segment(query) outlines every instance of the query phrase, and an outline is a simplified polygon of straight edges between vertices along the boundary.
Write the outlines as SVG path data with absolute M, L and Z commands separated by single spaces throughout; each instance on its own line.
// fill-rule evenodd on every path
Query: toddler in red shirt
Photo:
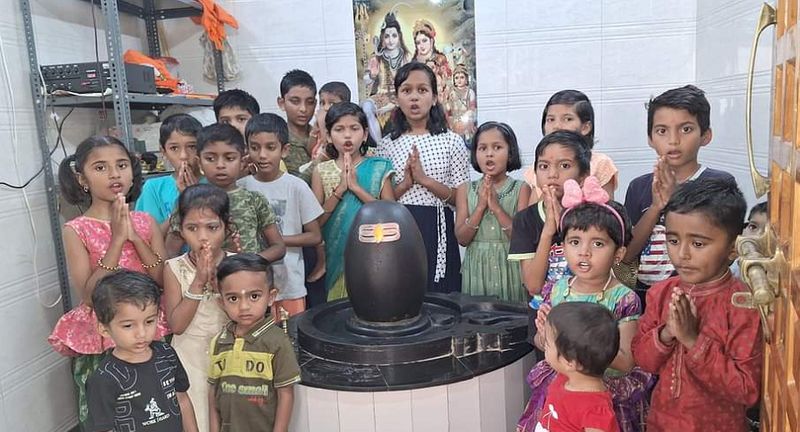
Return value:
M 612 404 L 612 399 L 602 380 L 603 375 L 617 354 L 619 347 L 619 333 L 616 319 L 607 308 L 599 304 L 584 302 L 565 302 L 553 307 L 548 316 L 544 327 L 545 339 L 545 359 L 558 374 L 550 386 L 535 431 L 540 432 L 618 432 L 618 426 Z

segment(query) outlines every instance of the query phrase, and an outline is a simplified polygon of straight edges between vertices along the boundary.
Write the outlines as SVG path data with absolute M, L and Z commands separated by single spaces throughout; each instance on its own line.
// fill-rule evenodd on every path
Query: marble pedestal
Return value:
M 525 377 L 535 361 L 533 352 L 528 352 L 509 364 L 485 373 L 460 381 L 427 387 L 393 391 L 350 391 L 319 388 L 301 384 L 295 387 L 294 409 L 290 427 L 291 432 L 490 432 L 513 431 L 530 393 Z M 470 356 L 457 360 L 470 368 Z M 503 353 L 495 353 L 499 358 Z

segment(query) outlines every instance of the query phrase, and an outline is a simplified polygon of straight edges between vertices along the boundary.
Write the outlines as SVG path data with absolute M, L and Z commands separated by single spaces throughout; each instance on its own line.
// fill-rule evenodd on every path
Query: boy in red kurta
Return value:
M 696 431 L 748 431 L 745 410 L 759 400 L 762 363 L 761 327 L 758 311 L 732 306 L 731 297 L 735 292 L 747 292 L 748 288 L 738 279 L 733 277 L 728 268 L 729 260 L 735 257 L 734 242 L 741 230 L 747 205 L 737 186 L 728 180 L 702 179 L 685 183 L 674 192 L 665 208 L 667 249 L 678 276 L 653 285 L 647 293 L 647 306 L 632 344 L 633 358 L 641 368 L 661 376 L 654 390 L 647 425 L 648 432 L 671 431 L 691 432 Z

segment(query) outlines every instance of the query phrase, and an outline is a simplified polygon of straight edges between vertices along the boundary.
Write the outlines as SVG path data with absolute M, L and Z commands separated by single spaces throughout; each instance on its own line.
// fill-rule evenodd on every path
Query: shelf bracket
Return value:
M 20 0 L 29 62 L 30 84 L 33 103 L 33 109 L 37 132 L 37 138 L 41 155 L 41 162 L 44 168 L 43 172 L 45 181 L 47 207 L 55 256 L 58 279 L 64 313 L 68 312 L 72 307 L 68 273 L 61 229 L 61 220 L 59 212 L 58 196 L 50 158 L 50 150 L 48 145 L 46 132 L 47 126 L 43 92 L 44 83 L 40 81 L 39 68 L 36 49 L 31 9 L 29 0 Z
M 101 5 L 106 21 L 106 42 L 110 72 L 110 85 L 112 93 L 114 112 L 119 138 L 129 149 L 133 149 L 133 139 L 131 113 L 127 85 L 126 71 L 124 65 L 119 14 L 116 0 L 101 0 Z
M 157 27 L 157 21 L 155 5 L 155 0 L 144 0 L 143 6 L 144 8 L 144 18 L 146 30 L 146 35 L 150 57 L 160 57 L 161 53 L 158 28 Z

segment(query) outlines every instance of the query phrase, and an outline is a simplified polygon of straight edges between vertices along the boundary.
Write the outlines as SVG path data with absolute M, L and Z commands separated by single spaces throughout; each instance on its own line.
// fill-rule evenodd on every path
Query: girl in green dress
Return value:
M 471 161 L 473 168 L 483 174 L 482 179 L 463 184 L 458 188 L 456 199 L 456 237 L 460 245 L 467 247 L 462 270 L 462 293 L 474 295 L 494 295 L 503 300 L 521 303 L 525 302 L 527 294 L 522 285 L 519 264 L 507 260 L 514 213 L 527 207 L 530 189 L 525 182 L 510 178 L 507 173 L 521 168 L 520 153 L 516 137 L 512 129 L 505 123 L 491 121 L 483 124 L 477 130 L 471 150 Z

